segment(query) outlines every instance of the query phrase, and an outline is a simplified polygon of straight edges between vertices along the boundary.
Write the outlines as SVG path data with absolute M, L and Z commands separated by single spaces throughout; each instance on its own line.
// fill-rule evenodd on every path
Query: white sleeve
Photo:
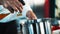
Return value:
M 29 5 L 25 5 L 24 7 L 23 5 L 23 9 L 26 9 L 26 11 L 32 10 Z

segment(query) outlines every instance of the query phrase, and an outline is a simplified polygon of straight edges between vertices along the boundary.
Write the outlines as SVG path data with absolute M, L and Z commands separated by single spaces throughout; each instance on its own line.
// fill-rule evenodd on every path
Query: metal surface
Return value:
M 20 23 L 21 25 L 20 24 L 22 34 L 52 34 L 51 27 L 52 26 L 53 26 L 52 22 L 53 23 L 51 18 L 43 18 L 43 19 L 31 20 L 25 20 L 23 24 L 22 22 Z M 57 23 L 53 25 L 59 24 L 59 21 L 57 19 L 58 22 L 55 22 Z M 56 21 L 55 19 L 54 21 Z

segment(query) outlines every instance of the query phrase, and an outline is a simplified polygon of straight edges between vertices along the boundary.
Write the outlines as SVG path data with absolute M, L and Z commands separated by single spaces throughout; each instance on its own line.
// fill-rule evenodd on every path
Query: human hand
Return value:
M 17 0 L 4 0 L 0 2 L 2 3 L 1 4 L 6 8 L 12 12 L 13 12 L 12 9 L 15 11 L 18 11 L 18 9 L 21 13 L 23 8 L 22 5 L 23 7 L 22 3 Z
M 37 17 L 34 12 L 29 10 L 26 15 L 27 16 L 29 20 L 33 20 L 37 19 Z

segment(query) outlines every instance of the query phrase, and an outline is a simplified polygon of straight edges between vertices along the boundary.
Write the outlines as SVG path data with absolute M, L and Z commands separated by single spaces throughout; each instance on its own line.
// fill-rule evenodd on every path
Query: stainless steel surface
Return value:
M 52 34 L 52 31 L 51 31 L 51 26 L 54 26 L 55 25 L 55 26 L 60 23 L 60 22 L 59 22 L 60 20 L 57 20 L 57 19 L 56 20 L 55 19 L 51 19 L 51 18 L 41 18 L 41 19 L 37 19 L 37 22 L 36 21 L 34 22 L 34 20 L 22 20 L 20 24 L 22 24 L 22 32 L 20 31 L 20 33 L 19 34 L 23 33 L 23 34 Z M 55 22 L 56 24 L 54 24 Z M 44 31 L 42 32 L 42 31 Z M 57 21 L 57 22 L 56 22 Z M 22 23 L 23 22 L 23 23 Z M 54 22 L 54 23 L 53 22 Z M 53 24 L 52 23 L 53 23 Z M 54 24 L 54 25 L 53 24 Z M 35 32 L 34 32 L 35 31 Z M 44 32 L 44 33 L 43 33 Z

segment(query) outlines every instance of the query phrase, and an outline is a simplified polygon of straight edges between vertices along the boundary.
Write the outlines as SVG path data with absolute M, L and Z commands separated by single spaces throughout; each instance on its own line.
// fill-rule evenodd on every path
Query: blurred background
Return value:
M 55 3 L 57 7 L 56 9 L 55 7 L 55 17 L 59 17 L 60 19 L 60 0 L 56 0 Z
M 37 16 L 39 18 L 43 18 L 44 16 L 44 6 L 45 0 L 24 0 L 26 4 L 30 5 L 30 6 L 34 12 Z
M 54 19 L 51 20 L 51 30 L 52 30 L 52 32 L 54 31 L 54 34 L 56 32 L 58 33 L 58 31 L 55 31 L 55 30 L 59 30 L 60 33 L 60 22 L 59 23 L 57 22 L 59 18 L 60 19 L 60 0 L 24 0 L 26 4 L 28 4 L 32 9 L 34 12 L 39 20 L 39 18 L 54 18 Z M 58 18 L 58 19 L 55 19 L 55 18 Z M 60 21 L 60 20 L 59 20 Z M 58 24 L 59 24 L 59 25 Z

